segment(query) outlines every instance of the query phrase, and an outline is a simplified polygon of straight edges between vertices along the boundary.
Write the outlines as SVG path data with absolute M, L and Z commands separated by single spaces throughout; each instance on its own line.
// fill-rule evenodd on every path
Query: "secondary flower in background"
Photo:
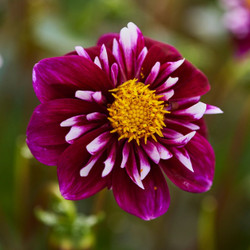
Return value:
M 96 46 L 86 49 L 78 46 L 75 51 L 65 56 L 45 59 L 35 65 L 33 73 L 33 83 L 35 92 L 41 103 L 34 111 L 27 129 L 27 143 L 34 156 L 41 162 L 48 165 L 57 165 L 57 170 L 60 190 L 64 198 L 74 200 L 84 199 L 106 187 L 112 188 L 116 201 L 122 209 L 145 220 L 154 219 L 167 211 L 170 200 L 169 190 L 163 172 L 174 183 L 183 190 L 191 192 L 205 192 L 211 187 L 214 174 L 214 152 L 206 138 L 206 127 L 202 118 L 204 114 L 222 113 L 219 108 L 200 102 L 200 96 L 206 93 L 210 88 L 207 78 L 189 62 L 183 59 L 179 52 L 172 46 L 143 37 L 141 32 L 135 24 L 130 23 L 118 33 L 102 35 Z
M 225 15 L 224 16 L 224 23 L 226 27 L 231 33 L 233 36 L 236 46 L 236 54 L 239 56 L 245 55 L 250 49 L 250 1 L 248 0 L 221 0 L 224 7 L 225 7 L 226 11 Z

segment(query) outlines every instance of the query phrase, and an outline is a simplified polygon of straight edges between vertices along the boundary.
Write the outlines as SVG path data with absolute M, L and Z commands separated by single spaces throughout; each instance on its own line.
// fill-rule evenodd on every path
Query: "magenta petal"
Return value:
M 224 112 L 219 108 L 215 106 L 211 105 L 208 105 L 207 103 L 205 114 L 219 114 Z
M 174 87 L 175 93 L 175 98 L 185 98 L 199 96 L 203 95 L 209 91 L 210 90 L 210 86 L 208 80 L 204 74 L 199 70 L 192 65 L 191 63 L 186 60 L 185 61 L 177 70 L 173 72 L 171 76 L 174 77 L 179 77 L 179 79 L 177 83 Z
M 143 150 L 139 147 L 137 147 L 140 164 L 140 176 L 142 181 L 146 176 L 147 176 L 150 171 L 151 167 L 149 162 L 147 158 L 148 158 L 145 154 Z
M 101 45 L 105 44 L 107 48 L 112 49 L 113 44 L 113 40 L 115 39 L 119 39 L 119 34 L 117 33 L 109 33 L 102 35 L 99 39 L 97 43 L 97 45 L 101 46 Z
M 89 55 L 85 49 L 84 48 L 80 46 L 76 46 L 75 49 L 78 55 L 90 60 L 91 61 L 92 61 Z
M 74 97 L 75 92 L 80 89 L 85 90 L 94 90 L 104 91 L 104 93 L 108 93 L 107 90 L 112 88 L 112 83 L 105 73 L 93 63 L 89 60 L 81 56 L 62 56 L 64 57 L 59 57 L 44 59 L 35 65 L 33 72 L 33 83 L 34 89 L 38 98 L 41 102 L 45 102 L 49 100 L 68 97 Z
M 82 114 L 91 111 L 98 110 L 98 106 L 94 105 L 90 107 L 84 101 L 73 99 L 59 99 L 57 100 L 53 100 L 38 106 L 33 113 L 27 129 L 27 143 L 33 155 L 41 162 L 47 165 L 56 165 L 58 157 L 64 150 L 68 145 L 65 140 L 65 136 L 68 132 L 69 128 L 65 127 L 61 127 L 60 124 L 68 118 Z
M 192 172 L 184 166 L 174 157 L 173 157 L 167 161 L 162 161 L 160 164 L 162 168 L 172 182 L 182 189 L 186 191 L 193 192 L 204 192 L 210 189 L 213 180 L 214 172 L 215 158 L 213 150 L 211 146 L 208 142 L 204 137 L 197 133 L 193 138 L 185 147 L 190 157 L 192 165 L 194 172 Z
M 185 117 L 193 120 L 197 120 L 201 118 L 204 114 L 206 110 L 206 104 L 204 103 L 200 102 L 186 109 L 179 110 L 175 110 L 171 112 L 171 116 L 174 115 L 174 116 L 177 115 L 181 117 L 185 118 Z
M 114 143 L 111 147 L 111 148 L 108 154 L 107 158 L 104 162 L 105 167 L 104 168 L 103 172 L 102 173 L 102 177 L 104 177 L 108 175 L 112 170 L 115 164 L 116 157 L 117 143 Z
M 170 139 L 160 138 L 159 140 L 166 145 L 171 146 L 182 147 L 186 145 L 193 137 L 195 135 L 196 131 L 193 131 L 183 136 L 175 138 Z
M 101 133 L 103 132 L 103 129 L 97 129 L 80 138 L 80 139 L 66 149 L 61 156 L 58 163 L 57 171 L 59 183 L 60 190 L 62 194 L 65 199 L 78 200 L 86 198 L 94 194 L 102 189 L 107 186 L 108 180 L 109 177 L 101 177 L 102 169 L 104 168 L 100 167 L 101 162 L 99 159 L 95 165 L 99 165 L 93 167 L 86 177 L 80 177 L 80 171 L 83 167 L 90 160 L 90 156 L 86 149 L 86 145 L 95 138 Z
M 156 218 L 160 216 L 165 213 L 168 209 L 170 201 L 170 196 L 167 184 L 163 175 L 160 170 L 158 166 L 153 165 L 150 172 L 147 176 L 143 181 L 144 186 L 144 190 L 139 187 L 134 183 L 130 179 L 124 169 L 118 168 L 115 169 L 114 174 L 115 178 L 112 179 L 113 192 L 116 200 L 119 206 L 127 212 L 132 214 L 144 220 L 151 220 Z
M 149 141 L 148 140 L 147 144 L 142 143 L 142 147 L 150 159 L 157 164 L 159 163 L 160 159 L 160 155 L 157 148 L 154 144 L 153 142 Z
M 163 56 L 164 60 L 165 61 L 159 61 L 162 63 L 166 62 L 177 61 L 177 60 L 182 58 L 181 54 L 172 46 L 149 38 L 144 38 L 145 40 L 145 46 L 149 49 L 151 50 L 153 47 L 161 49 L 159 51 L 158 55 L 156 54 L 155 56 Z M 156 59 L 155 61 L 157 61 Z
M 130 151 L 130 144 L 127 142 L 126 141 L 123 147 L 122 153 L 122 157 L 121 168 L 124 168 L 125 167 L 128 160 L 129 155 Z
M 137 164 L 135 157 L 134 151 L 132 149 L 131 151 L 125 168 L 129 176 L 133 182 L 141 188 L 144 189 L 138 169 Z
M 86 147 L 87 151 L 91 154 L 93 155 L 97 153 L 105 147 L 106 147 L 112 137 L 112 134 L 110 134 L 110 131 L 105 131 L 105 132 L 99 135 L 97 136 L 99 137 L 94 138 L 94 140 L 89 143 Z

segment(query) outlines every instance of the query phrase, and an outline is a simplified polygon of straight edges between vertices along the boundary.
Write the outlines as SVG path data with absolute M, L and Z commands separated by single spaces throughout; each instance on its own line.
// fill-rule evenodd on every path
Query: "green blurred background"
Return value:
M 240 59 L 234 57 L 234 49 L 230 36 L 224 28 L 222 22 L 223 10 L 218 1 L 211 0 L 64 0 L 0 0 L 0 179 L 0 249 L 52 249 L 149 250 L 168 250 L 197 249 L 205 250 L 220 249 L 250 249 L 250 55 Z M 104 191 L 86 200 L 74 202 L 65 201 L 58 195 L 56 173 L 56 167 L 47 167 L 36 161 L 30 154 L 25 144 L 25 133 L 28 121 L 38 101 L 33 91 L 31 77 L 33 65 L 42 58 L 58 56 L 73 50 L 76 45 L 86 47 L 94 45 L 101 34 L 108 32 L 118 32 L 130 21 L 136 23 L 146 36 L 174 45 L 185 57 L 204 72 L 209 79 L 212 89 L 202 100 L 207 103 L 220 106 L 225 114 L 206 117 L 209 129 L 209 139 L 215 150 L 217 162 L 214 184 L 209 192 L 202 194 L 191 194 L 180 190 L 168 181 L 171 194 L 171 202 L 169 210 L 166 214 L 150 222 L 146 222 L 124 212 L 117 206 L 111 191 Z

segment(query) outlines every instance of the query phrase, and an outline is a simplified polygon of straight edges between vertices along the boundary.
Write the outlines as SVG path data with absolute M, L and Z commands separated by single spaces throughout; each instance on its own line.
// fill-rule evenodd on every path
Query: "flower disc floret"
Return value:
M 161 130 L 166 126 L 164 122 L 164 117 L 166 113 L 170 113 L 164 109 L 164 101 L 158 100 L 163 96 L 155 94 L 155 90 L 150 90 L 148 87 L 150 86 L 137 81 L 137 79 L 134 79 L 127 81 L 115 89 L 111 90 L 112 94 L 115 99 L 108 109 L 110 117 L 108 118 L 110 121 L 113 128 L 115 128 L 110 132 L 113 133 L 117 132 L 119 135 L 119 140 L 124 138 L 128 138 L 128 142 L 132 141 L 134 138 L 139 146 L 140 142 L 140 138 L 144 138 L 145 145 L 147 142 L 147 138 L 152 137 L 156 142 L 157 140 L 154 134 L 157 134 L 161 137 L 163 137 Z

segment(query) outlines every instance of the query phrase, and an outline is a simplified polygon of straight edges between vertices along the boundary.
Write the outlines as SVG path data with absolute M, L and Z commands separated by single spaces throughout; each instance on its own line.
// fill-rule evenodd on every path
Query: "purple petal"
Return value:
M 128 28 L 126 27 L 125 27 L 121 29 L 120 33 L 120 37 L 119 42 L 123 50 L 123 55 L 124 55 L 127 72 L 128 79 L 129 78 L 131 78 L 132 69 L 133 65 L 133 58 L 132 47 L 130 33 Z
M 94 113 L 90 113 L 86 115 L 86 119 L 89 121 L 93 121 L 105 119 L 107 116 L 105 114 L 98 112 L 92 112 Z
M 190 157 L 188 153 L 185 148 L 171 148 L 172 151 L 174 155 L 183 165 L 184 166 L 189 170 L 193 172 L 194 172 L 191 161 Z
M 106 160 L 104 161 L 104 165 L 105 165 L 104 169 L 102 173 L 102 177 L 104 177 L 108 175 L 112 170 L 114 166 L 116 158 L 116 155 L 117 145 L 118 144 L 114 143 L 111 148 L 108 155 Z
M 80 90 L 104 91 L 104 93 L 108 94 L 108 89 L 113 88 L 112 83 L 105 73 L 93 63 L 87 59 L 81 56 L 62 56 L 64 57 L 59 57 L 44 59 L 35 65 L 33 71 L 33 86 L 36 94 L 38 98 L 42 103 L 50 100 L 55 99 L 69 97 L 74 97 L 77 90 L 82 89 Z
M 208 105 L 207 103 L 205 114 L 219 114 L 224 112 L 219 108 L 215 106 L 211 105 Z
M 112 183 L 113 191 L 115 198 L 119 206 L 127 212 L 136 216 L 144 220 L 151 220 L 156 218 L 160 216 L 165 213 L 168 209 L 170 201 L 170 197 L 168 187 L 164 177 L 159 168 L 159 167 L 154 165 L 149 173 L 143 182 L 145 188 L 144 190 L 139 187 L 132 182 L 124 170 L 120 168 L 116 168 L 114 174 L 115 178 L 112 179 Z
M 202 118 L 206 110 L 206 104 L 204 103 L 200 102 L 186 109 L 180 110 L 175 110 L 171 112 L 171 116 L 174 115 L 182 116 L 184 117 L 188 117 L 188 118 L 196 120 Z
M 125 68 L 123 60 L 123 56 L 119 44 L 115 38 L 113 41 L 112 53 L 114 56 L 119 66 L 122 77 L 124 81 L 127 80 L 125 73 Z
M 102 62 L 103 62 L 104 68 L 105 71 L 108 76 L 110 75 L 110 70 L 108 56 L 106 48 L 104 44 L 101 46 L 100 55 L 99 57 Z
M 155 143 L 154 143 L 157 148 L 158 151 L 161 159 L 166 160 L 172 157 L 173 156 L 171 152 L 168 150 L 167 149 L 167 148 L 158 142 L 157 142 Z
M 105 96 L 102 95 L 102 92 L 98 91 L 96 92 L 92 95 L 93 100 L 97 103 L 100 104 L 106 103 L 106 99 Z
M 194 132 L 191 132 L 183 136 L 176 138 L 170 139 L 160 138 L 159 140 L 166 145 L 171 146 L 183 147 L 184 146 L 192 139 L 196 132 L 197 131 L 192 131 Z
M 65 139 L 68 143 L 72 144 L 75 140 L 87 132 L 99 126 L 99 124 L 95 123 L 96 124 L 91 123 L 93 124 L 78 125 L 72 126 L 70 130 L 65 137 Z
M 153 52 L 153 50 L 158 50 L 158 54 L 155 54 L 155 56 L 163 58 L 162 59 L 162 62 L 160 59 L 161 64 L 165 63 L 166 62 L 176 61 L 182 58 L 181 54 L 172 46 L 168 44 L 163 43 L 149 38 L 144 38 L 146 47 Z M 156 60 L 154 61 L 158 61 L 160 60 Z M 153 53 L 152 54 L 153 56 Z
M 138 151 L 138 153 L 140 164 L 140 177 L 142 181 L 146 176 L 147 176 L 150 171 L 151 167 L 146 155 L 145 154 L 141 148 L 139 147 L 137 147 Z
M 112 49 L 113 44 L 113 40 L 115 39 L 119 39 L 119 34 L 117 33 L 107 33 L 103 35 L 102 35 L 99 39 L 97 43 L 97 45 L 102 46 L 100 45 L 105 44 L 107 48 Z
M 94 64 L 100 68 L 101 69 L 102 69 L 102 65 L 98 56 L 96 56 L 94 62 Z
M 102 189 L 107 186 L 110 178 L 109 176 L 105 177 L 101 177 L 102 169 L 99 165 L 102 164 L 101 159 L 96 162 L 97 167 L 93 167 L 86 177 L 80 177 L 80 171 L 84 165 L 86 165 L 90 158 L 90 156 L 86 149 L 86 145 L 89 143 L 101 133 L 105 130 L 103 129 L 97 129 L 93 131 L 86 134 L 73 144 L 71 145 L 64 151 L 59 160 L 57 170 L 59 184 L 60 190 L 64 198 L 72 200 L 78 200 L 86 198 L 94 194 Z
M 186 60 L 185 61 L 181 67 L 180 67 L 171 74 L 172 77 L 179 77 L 179 79 L 177 83 L 174 87 L 175 93 L 175 98 L 186 98 L 204 95 L 206 93 L 210 90 L 210 86 L 208 80 L 204 74 L 199 70 L 192 65 L 191 63 Z
M 157 92 L 157 93 L 162 92 L 169 89 L 170 88 L 174 86 L 177 82 L 179 78 L 177 77 L 174 78 L 170 77 L 169 77 L 163 84 L 156 88 Z
M 80 46 L 76 46 L 75 49 L 78 55 L 83 57 L 91 61 L 92 61 L 89 55 L 86 50 L 82 47 Z
M 139 76 L 139 74 L 141 70 L 142 65 L 146 56 L 148 52 L 147 48 L 145 46 L 140 53 L 137 59 L 136 63 L 135 78 L 138 78 Z
M 211 146 L 205 138 L 198 133 L 197 133 L 190 142 L 185 147 L 191 160 L 193 169 L 193 173 L 189 170 L 174 157 L 165 162 L 162 161 L 160 164 L 162 168 L 172 182 L 182 189 L 186 191 L 193 192 L 203 192 L 207 191 L 211 187 L 214 174 L 215 159 L 213 150 Z
M 88 175 L 90 171 L 96 163 L 100 158 L 101 157 L 103 152 L 98 153 L 97 155 L 91 156 L 91 157 L 87 163 L 80 171 L 80 173 L 79 173 L 81 177 L 85 177 L 88 176 Z
M 163 95 L 164 96 L 159 99 L 163 101 L 168 101 L 174 94 L 174 90 L 172 89 L 170 90 L 162 93 L 159 95 Z
M 104 148 L 109 142 L 112 137 L 112 134 L 111 136 L 110 131 L 107 131 L 101 134 L 88 144 L 86 148 L 89 153 L 93 155 L 95 154 Z
M 199 102 L 200 98 L 200 96 L 195 96 L 197 97 L 194 97 L 178 99 L 173 98 L 170 102 L 169 106 L 172 111 L 175 110 L 179 109 L 183 109 L 194 105 L 195 104 Z
M 167 118 L 166 121 L 165 119 L 166 124 L 172 124 L 182 126 L 192 130 L 199 130 L 200 128 L 199 126 L 195 124 L 184 120 L 174 119 Z
M 133 182 L 141 188 L 144 189 L 144 187 L 142 183 L 140 175 L 138 171 L 137 163 L 135 157 L 134 151 L 132 149 L 129 156 L 129 160 L 128 160 L 125 168 L 129 176 Z
M 161 65 L 167 62 L 174 61 L 175 61 L 181 58 L 180 54 L 179 53 L 175 53 L 171 54 L 172 53 L 168 50 L 171 50 L 171 46 L 165 45 L 161 47 L 159 46 L 153 46 L 149 49 L 147 54 L 142 65 L 142 74 L 145 76 L 149 75 L 150 72 L 155 63 L 156 62 L 160 62 Z M 162 81 L 165 81 L 166 79 L 167 78 L 163 78 Z M 156 80 L 157 84 L 158 82 L 158 77 Z M 151 85 L 154 86 L 154 85 L 155 84 Z
M 118 78 L 117 80 L 118 74 L 118 67 L 117 63 L 113 63 L 111 67 L 111 76 L 114 88 L 117 84 Z
M 65 136 L 68 132 L 69 129 L 66 127 L 61 127 L 60 124 L 68 118 L 79 115 L 99 109 L 98 105 L 93 105 L 89 107 L 86 102 L 80 100 L 72 99 L 58 99 L 39 105 L 34 111 L 28 126 L 27 131 L 27 143 L 33 155 L 41 162 L 47 165 L 56 165 L 59 155 L 65 150 L 68 145 L 65 140 Z
M 157 164 L 159 163 L 160 159 L 160 155 L 158 151 L 156 146 L 150 141 L 148 141 L 147 144 L 144 144 L 143 142 L 142 146 L 145 152 L 147 153 L 148 157 L 152 159 L 152 161 L 156 163 Z
M 139 54 L 144 47 L 144 38 L 142 32 L 140 30 L 134 23 L 130 22 L 129 22 L 127 26 L 130 34 L 131 44 L 132 49 L 136 56 Z
M 60 124 L 61 127 L 70 127 L 77 124 L 77 123 L 82 122 L 86 120 L 86 115 L 77 115 L 79 116 L 74 116 L 65 120 L 62 122 Z
M 93 101 L 92 96 L 95 92 L 94 91 L 78 90 L 77 90 L 75 94 L 75 97 L 80 99 L 86 101 L 92 102 Z
M 160 62 L 156 62 L 154 66 L 152 68 L 150 73 L 146 79 L 145 82 L 146 86 L 148 84 L 152 84 L 155 80 L 158 75 L 160 68 Z
M 129 143 L 127 142 L 125 142 L 122 152 L 122 157 L 121 168 L 124 168 L 128 160 L 130 149 Z
M 178 138 L 184 135 L 172 129 L 168 128 L 163 128 L 162 132 L 165 138 L 174 138 L 172 139 Z

